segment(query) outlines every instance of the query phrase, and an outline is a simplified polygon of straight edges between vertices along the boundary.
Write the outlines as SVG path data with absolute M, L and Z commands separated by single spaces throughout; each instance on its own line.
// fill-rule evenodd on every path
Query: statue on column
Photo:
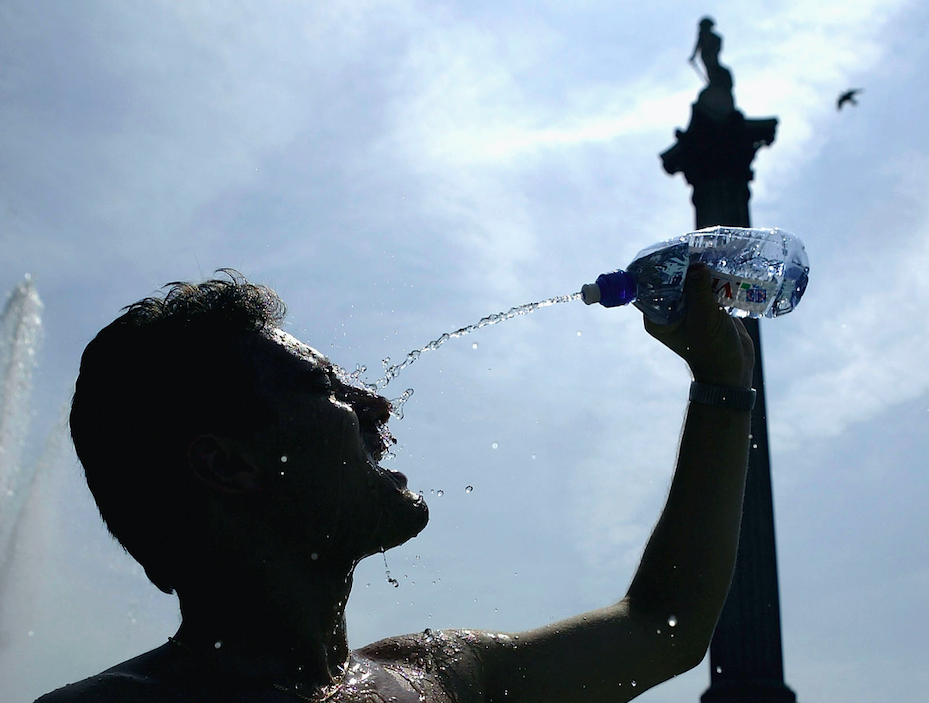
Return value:
M 730 70 L 719 63 L 719 55 L 722 48 L 722 37 L 713 31 L 714 21 L 711 17 L 705 17 L 700 21 L 697 41 L 689 61 L 696 67 L 696 58 L 699 53 L 705 72 L 704 77 L 708 85 L 699 95 L 696 105 L 720 118 L 725 118 L 735 110 L 733 95 L 733 79 Z
M 754 178 L 750 167 L 756 152 L 761 146 L 773 144 L 777 122 L 777 118 L 747 119 L 735 107 L 732 72 L 719 60 L 723 38 L 714 30 L 715 22 L 709 16 L 700 20 L 697 40 L 689 60 L 695 68 L 698 55 L 705 71 L 700 76 L 707 82 L 693 104 L 690 123 L 685 131 L 676 130 L 677 143 L 661 154 L 664 169 L 671 175 L 682 171 L 693 188 L 693 200 L 697 210 L 697 227 L 721 224 L 748 226 L 748 183 Z

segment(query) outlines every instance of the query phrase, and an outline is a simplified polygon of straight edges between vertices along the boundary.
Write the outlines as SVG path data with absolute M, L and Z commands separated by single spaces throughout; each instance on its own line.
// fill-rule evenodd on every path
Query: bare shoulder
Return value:
M 168 662 L 170 654 L 165 646 L 151 651 L 117 665 L 98 674 L 60 688 L 39 698 L 35 703 L 98 703 L 122 700 L 132 700 L 141 703 L 173 701 L 181 700 L 171 695 L 170 689 L 166 690 L 162 684 L 163 678 L 160 673 Z
M 35 703 L 114 703 L 118 702 L 149 703 L 204 703 L 215 700 L 239 700 L 233 696 L 229 696 L 230 691 L 207 673 L 194 670 L 184 658 L 178 657 L 175 648 L 165 645 L 112 667 L 98 674 L 60 688 L 39 698 Z
M 460 703 L 480 703 L 488 699 L 481 654 L 490 638 L 498 637 L 474 630 L 452 630 L 432 631 L 428 629 L 421 633 L 388 638 L 356 650 L 353 662 L 370 662 L 374 670 L 400 678 L 412 687 L 422 700 L 438 703 L 453 701 Z
M 37 699 L 36 703 L 109 703 L 113 701 L 137 701 L 141 703 L 176 701 L 175 697 L 165 697 L 165 692 L 158 686 L 145 681 L 116 673 L 105 672 L 81 681 L 67 685 Z

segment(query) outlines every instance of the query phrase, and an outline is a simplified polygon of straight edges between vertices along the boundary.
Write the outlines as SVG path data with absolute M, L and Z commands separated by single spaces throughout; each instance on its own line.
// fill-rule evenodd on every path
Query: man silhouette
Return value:
M 92 677 L 41 697 L 40 702 L 250 702 L 325 701 L 506 702 L 623 701 L 697 664 L 704 655 L 727 592 L 736 553 L 748 449 L 753 348 L 743 326 L 716 305 L 705 266 L 692 266 L 686 285 L 688 309 L 684 320 L 665 327 L 646 322 L 647 331 L 687 361 L 695 377 L 670 494 L 626 595 L 614 605 L 522 633 L 450 630 L 393 637 L 350 652 L 343 618 L 355 566 L 362 558 L 411 539 L 427 524 L 428 512 L 422 498 L 407 489 L 405 476 L 376 464 L 391 439 L 386 429 L 389 402 L 348 384 L 326 357 L 280 330 L 284 306 L 270 290 L 248 283 L 236 275 L 199 284 L 173 284 L 164 297 L 141 300 L 98 334 L 84 352 L 71 412 L 72 436 L 90 488 L 108 527 L 161 590 L 178 594 L 183 624 L 168 643 Z

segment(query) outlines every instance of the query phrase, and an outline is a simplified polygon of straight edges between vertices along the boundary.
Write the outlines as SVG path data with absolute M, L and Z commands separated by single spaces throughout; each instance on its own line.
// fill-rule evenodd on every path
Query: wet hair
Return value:
M 245 437 L 273 421 L 274 416 L 254 391 L 254 371 L 235 345 L 249 335 L 263 334 L 282 323 L 286 308 L 278 296 L 269 288 L 249 283 L 237 271 L 218 270 L 223 277 L 197 284 L 176 282 L 166 285 L 164 295 L 145 298 L 125 308 L 123 314 L 97 334 L 83 352 L 70 415 L 72 440 L 101 515 L 109 531 L 144 568 L 151 581 L 164 592 L 172 593 L 190 555 L 183 552 L 202 526 L 204 490 L 186 466 L 190 441 L 203 432 Z

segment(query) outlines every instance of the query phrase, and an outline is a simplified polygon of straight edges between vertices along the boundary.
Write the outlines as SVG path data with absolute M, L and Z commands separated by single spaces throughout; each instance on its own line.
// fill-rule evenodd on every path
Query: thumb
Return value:
M 691 324 L 704 324 L 717 313 L 718 305 L 712 289 L 711 272 L 705 263 L 693 263 L 688 270 L 684 290 L 687 297 L 687 316 Z
M 705 325 L 710 317 L 716 309 L 715 297 L 712 292 L 711 275 L 708 267 L 702 261 L 690 265 L 686 273 L 684 289 L 686 307 L 684 316 L 668 324 L 657 323 L 645 316 L 644 321 L 646 330 L 654 337 L 660 340 L 664 340 L 676 334 L 679 328 L 691 329 L 696 326 Z

